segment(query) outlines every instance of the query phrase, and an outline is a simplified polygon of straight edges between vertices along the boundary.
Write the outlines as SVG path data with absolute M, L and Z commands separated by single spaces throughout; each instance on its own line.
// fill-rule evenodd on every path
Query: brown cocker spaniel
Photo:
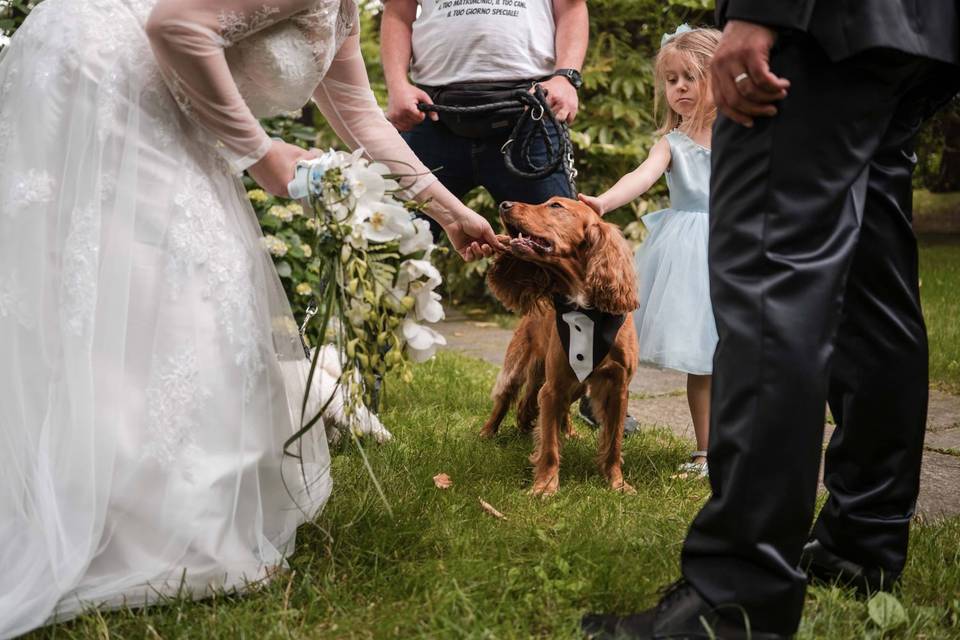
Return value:
M 563 198 L 554 198 L 540 205 L 505 202 L 500 205 L 500 217 L 509 235 L 500 239 L 510 247 L 496 258 L 487 275 L 492 292 L 508 309 L 524 314 L 509 346 L 492 395 L 494 408 L 480 435 L 487 437 L 495 435 L 503 418 L 523 386 L 525 390 L 518 407 L 518 427 L 528 432 L 537 420 L 535 453 L 530 457 L 535 469 L 531 494 L 548 497 L 559 489 L 560 431 L 572 436 L 568 407 L 588 389 L 592 407 L 601 424 L 598 464 L 613 490 L 632 493 L 634 489 L 622 479 L 621 450 L 629 384 L 636 368 L 638 351 L 634 326 L 630 314 L 638 305 L 631 251 L 617 227 L 604 221 L 586 204 Z

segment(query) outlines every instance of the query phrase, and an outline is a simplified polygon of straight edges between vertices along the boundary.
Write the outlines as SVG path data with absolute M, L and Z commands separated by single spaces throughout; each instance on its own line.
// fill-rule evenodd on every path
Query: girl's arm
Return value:
M 649 190 L 664 173 L 669 166 L 671 159 L 669 142 L 664 136 L 653 146 L 647 159 L 633 171 L 625 175 L 612 187 L 600 196 L 590 196 L 579 194 L 579 199 L 590 206 L 601 216 L 631 201 Z

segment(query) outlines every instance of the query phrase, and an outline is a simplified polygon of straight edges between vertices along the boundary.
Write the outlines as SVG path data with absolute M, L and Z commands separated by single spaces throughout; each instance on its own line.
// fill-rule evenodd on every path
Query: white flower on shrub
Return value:
M 312 286 L 306 282 L 302 282 L 297 285 L 295 289 L 297 294 L 306 296 L 312 294 L 313 292 Z
M 400 241 L 400 253 L 403 255 L 408 255 L 427 250 L 433 246 L 433 238 L 428 221 L 421 219 L 412 219 L 413 234 L 402 237 Z
M 441 334 L 426 326 L 419 324 L 412 319 L 408 318 L 403 321 L 402 331 L 406 344 L 406 354 L 415 362 L 423 362 L 430 359 L 434 354 L 438 346 L 446 345 L 446 340 Z
M 287 207 L 279 205 L 273 205 L 268 209 L 268 214 L 284 222 L 290 222 L 293 218 L 293 212 L 288 209 Z
M 363 234 L 369 241 L 380 243 L 389 242 L 400 238 L 405 232 L 409 234 L 411 224 L 409 212 L 404 207 L 385 203 L 378 203 L 370 209 L 368 217 L 359 224 Z
M 269 233 L 268 235 L 264 236 L 261 241 L 264 247 L 273 255 L 279 257 L 285 256 L 289 250 L 289 245 L 281 239 Z
M 286 205 L 287 210 L 289 211 L 292 216 L 302 216 L 304 212 L 302 207 L 299 203 L 293 202 Z

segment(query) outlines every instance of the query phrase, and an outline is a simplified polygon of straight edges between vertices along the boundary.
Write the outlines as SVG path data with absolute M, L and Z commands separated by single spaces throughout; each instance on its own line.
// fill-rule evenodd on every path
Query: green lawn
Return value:
M 915 190 L 914 195 L 914 228 L 919 233 L 951 233 L 955 234 L 960 233 L 960 192 L 934 193 L 924 190 Z
M 920 267 L 921 277 L 921 297 L 928 330 L 930 353 L 930 378 L 933 385 L 949 392 L 960 393 L 960 236 L 942 236 L 921 239 Z
M 678 576 L 678 554 L 685 529 L 709 490 L 706 482 L 670 480 L 670 476 L 689 448 L 663 431 L 649 431 L 625 441 L 626 478 L 639 490 L 637 496 L 622 496 L 606 489 L 594 467 L 595 436 L 581 426 L 584 438 L 566 445 L 559 496 L 546 502 L 528 497 L 530 440 L 517 434 L 509 417 L 498 442 L 481 441 L 476 435 L 488 409 L 495 368 L 479 361 L 444 351 L 435 361 L 419 367 L 412 385 L 391 384 L 384 419 L 397 437 L 391 444 L 367 449 L 372 467 L 385 488 L 393 516 L 378 497 L 352 444 L 335 458 L 335 495 L 315 527 L 304 527 L 290 573 L 255 594 L 197 602 L 179 601 L 143 612 L 121 612 L 92 616 L 38 633 L 34 637 L 87 638 L 576 638 L 579 615 L 588 610 L 629 611 L 654 604 L 657 588 Z M 899 597 L 907 609 L 907 623 L 889 637 L 959 638 L 960 630 L 960 519 L 933 525 L 916 525 L 911 558 Z M 800 638 L 859 638 L 872 629 L 865 604 L 835 587 L 811 589 Z M 443 471 L 455 482 L 449 490 L 435 489 L 431 477 Z M 505 514 L 501 521 L 480 510 L 481 497 Z

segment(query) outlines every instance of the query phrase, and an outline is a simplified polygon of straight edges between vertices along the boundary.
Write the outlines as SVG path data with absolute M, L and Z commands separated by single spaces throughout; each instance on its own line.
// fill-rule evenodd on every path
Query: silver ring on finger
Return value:
M 742 81 L 748 79 L 750 75 L 746 72 L 742 72 L 734 78 L 734 80 L 735 84 L 739 86 L 739 85 Z

